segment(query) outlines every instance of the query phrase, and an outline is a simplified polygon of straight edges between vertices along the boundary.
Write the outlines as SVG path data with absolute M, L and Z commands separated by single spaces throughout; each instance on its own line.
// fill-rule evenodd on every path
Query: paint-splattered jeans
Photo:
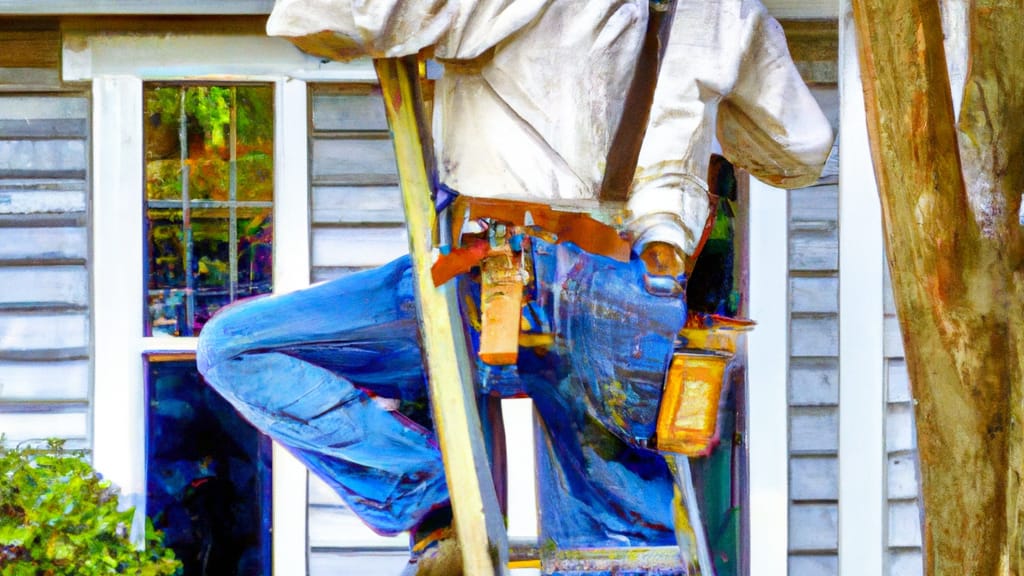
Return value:
M 389 264 L 289 294 L 246 301 L 223 310 L 202 330 L 197 360 L 204 377 L 252 423 L 291 451 L 336 490 L 355 512 L 375 530 L 385 534 L 414 528 L 430 510 L 448 504 L 441 454 L 421 408 L 427 405 L 409 258 L 403 257 Z M 581 251 L 572 244 L 553 245 L 535 238 L 527 247 L 533 258 L 533 280 L 528 288 L 541 319 L 542 330 L 554 334 L 554 343 L 544 348 L 521 348 L 517 367 L 481 367 L 476 377 L 482 394 L 532 396 L 541 420 L 538 447 L 539 498 L 542 542 L 564 548 L 674 545 L 671 476 L 660 454 L 642 448 L 643 439 L 653 436 L 661 388 L 676 335 L 686 316 L 682 298 L 651 295 L 644 287 L 644 267 L 638 260 L 622 263 Z M 463 303 L 473 301 L 479 288 L 465 279 L 461 286 Z M 373 397 L 398 399 L 399 411 Z M 472 343 L 477 340 L 473 322 L 466 322 Z

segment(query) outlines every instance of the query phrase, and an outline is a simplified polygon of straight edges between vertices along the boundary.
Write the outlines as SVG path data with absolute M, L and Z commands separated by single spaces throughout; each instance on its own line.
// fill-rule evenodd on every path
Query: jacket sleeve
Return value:
M 267 34 L 286 37 L 306 52 L 337 60 L 346 60 L 365 55 L 377 58 L 410 55 L 438 42 L 454 21 L 459 7 L 459 0 L 277 0 L 267 23 Z
M 362 56 L 377 58 L 396 57 L 414 54 L 429 46 L 435 47 L 438 58 L 474 59 L 533 20 L 550 0 L 277 0 L 267 23 L 268 35 L 286 37 L 304 51 L 335 60 L 348 60 Z
M 717 122 L 717 135 L 725 156 L 734 164 L 743 168 L 762 181 L 782 188 L 795 188 L 813 184 L 819 177 L 832 146 L 833 138 L 831 127 L 798 72 L 790 56 L 781 26 L 756 2 L 744 2 L 745 7 L 750 7 L 748 34 L 734 87 L 725 97 L 719 108 Z

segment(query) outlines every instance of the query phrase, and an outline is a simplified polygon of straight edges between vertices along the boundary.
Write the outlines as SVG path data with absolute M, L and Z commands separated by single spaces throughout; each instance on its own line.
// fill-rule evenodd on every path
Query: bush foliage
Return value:
M 181 565 L 162 543 L 163 536 L 147 520 L 145 550 L 137 550 L 127 537 L 135 510 L 118 511 L 118 490 L 97 475 L 80 452 L 65 450 L 62 441 L 51 440 L 47 448 L 27 448 L 5 449 L 0 442 L 0 576 L 84 576 L 114 574 L 154 576 L 179 574 Z

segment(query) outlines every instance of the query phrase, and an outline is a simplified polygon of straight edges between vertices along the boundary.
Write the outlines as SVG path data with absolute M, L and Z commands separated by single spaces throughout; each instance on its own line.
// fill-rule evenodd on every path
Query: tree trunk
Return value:
M 925 521 L 926 574 L 1017 575 L 1021 568 L 1021 438 L 1024 341 L 1024 283 L 1019 209 L 1022 190 L 1024 115 L 1020 63 L 1024 53 L 1022 9 L 1002 0 L 978 0 L 972 4 L 971 61 L 958 132 L 955 122 L 945 62 L 939 6 L 935 0 L 854 0 L 869 132 L 882 205 L 888 256 L 917 411 Z

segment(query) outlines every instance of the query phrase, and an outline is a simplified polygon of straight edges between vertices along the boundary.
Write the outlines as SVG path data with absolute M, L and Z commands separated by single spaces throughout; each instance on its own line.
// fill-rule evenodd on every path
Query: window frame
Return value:
M 300 52 L 284 39 L 255 35 L 116 33 L 67 30 L 64 35 L 62 75 L 64 82 L 92 82 L 92 184 L 91 259 L 93 354 L 93 379 L 91 420 L 94 466 L 122 489 L 122 506 L 137 508 L 132 537 L 141 542 L 146 493 L 144 355 L 154 353 L 195 354 L 195 337 L 172 338 L 145 336 L 144 187 L 143 82 L 256 82 L 274 85 L 274 293 L 289 292 L 310 284 L 307 81 L 375 82 L 372 64 L 367 60 L 350 63 L 326 63 Z M 307 479 L 305 467 L 276 443 L 273 458 L 273 564 L 275 573 L 305 573 L 307 564 Z

